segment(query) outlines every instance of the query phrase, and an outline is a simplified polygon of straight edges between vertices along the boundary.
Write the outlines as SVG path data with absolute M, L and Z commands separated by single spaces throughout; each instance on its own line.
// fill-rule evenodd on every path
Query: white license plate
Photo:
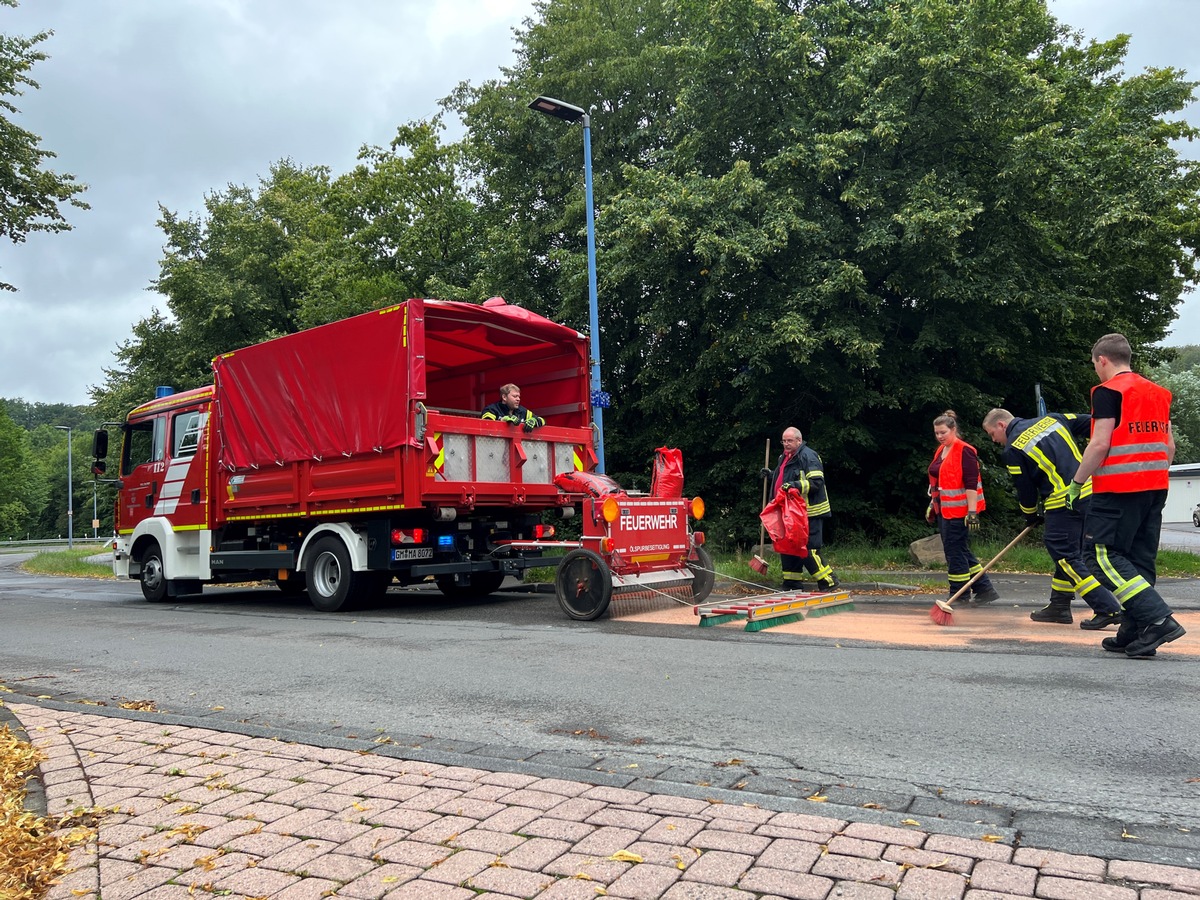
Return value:
M 431 559 L 433 555 L 433 548 L 429 547 L 422 547 L 418 548 L 410 548 L 392 549 L 391 561 L 401 561 L 425 559 Z

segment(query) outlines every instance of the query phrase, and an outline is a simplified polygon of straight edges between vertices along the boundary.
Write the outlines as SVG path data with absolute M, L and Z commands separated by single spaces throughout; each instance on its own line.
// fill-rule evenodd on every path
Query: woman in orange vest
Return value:
M 926 517 L 930 524 L 938 524 L 946 559 L 950 594 L 952 596 L 983 568 L 970 549 L 968 537 L 979 529 L 979 515 L 986 507 L 982 486 L 977 450 L 959 437 L 956 414 L 951 409 L 933 420 L 933 432 L 939 446 L 928 469 L 930 504 Z M 995 601 L 1000 596 L 984 573 L 972 584 L 973 602 L 978 605 Z M 972 598 L 965 594 L 960 601 L 970 603 Z

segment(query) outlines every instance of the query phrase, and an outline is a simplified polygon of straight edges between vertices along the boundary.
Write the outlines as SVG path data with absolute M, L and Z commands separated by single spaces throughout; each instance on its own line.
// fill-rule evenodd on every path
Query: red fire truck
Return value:
M 273 580 L 286 594 L 306 594 L 319 611 L 346 610 L 380 597 L 390 585 L 433 581 L 447 598 L 483 597 L 531 567 L 557 566 L 555 584 L 561 607 L 574 619 L 602 616 L 614 594 L 654 591 L 702 600 L 712 588 L 712 563 L 692 525 L 704 512 L 700 500 L 628 493 L 595 470 L 586 337 L 573 330 L 496 298 L 481 305 L 418 299 L 230 352 L 213 360 L 213 385 L 177 393 L 168 390 L 134 409 L 123 423 L 115 508 L 114 572 L 138 580 L 148 601 L 198 593 L 205 582 Z M 479 416 L 507 382 L 521 386 L 523 403 L 547 421 L 534 431 Z M 581 517 L 577 540 L 555 539 L 556 522 Z M 97 469 L 103 471 L 109 435 L 96 434 Z

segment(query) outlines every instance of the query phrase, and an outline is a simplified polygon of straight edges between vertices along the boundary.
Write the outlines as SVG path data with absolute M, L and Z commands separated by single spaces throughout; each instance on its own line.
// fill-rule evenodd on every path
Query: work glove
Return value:
M 528 433 L 533 431 L 536 426 L 533 420 L 526 419 L 523 424 L 524 431 Z
M 796 486 L 789 482 L 785 482 L 781 485 L 781 489 L 785 492 L 789 491 Z
M 980 518 L 978 512 L 968 512 L 966 516 L 965 523 L 968 530 L 972 534 L 977 533 L 980 527 Z
M 1079 498 L 1082 489 L 1082 485 L 1072 479 L 1067 486 L 1067 504 L 1069 508 L 1074 509 L 1074 504 Z
M 511 414 L 504 417 L 500 420 L 512 425 L 516 425 L 520 423 L 521 420 L 516 416 Z
M 1025 521 L 1027 526 L 1033 528 L 1044 524 L 1045 520 L 1043 515 L 1037 512 L 1025 514 Z
M 937 519 L 937 515 L 934 510 L 932 503 L 927 506 L 925 514 L 925 521 L 931 526 L 936 524 Z
M 770 469 L 766 468 L 762 468 L 760 471 L 760 478 L 764 480 L 769 478 L 772 474 Z

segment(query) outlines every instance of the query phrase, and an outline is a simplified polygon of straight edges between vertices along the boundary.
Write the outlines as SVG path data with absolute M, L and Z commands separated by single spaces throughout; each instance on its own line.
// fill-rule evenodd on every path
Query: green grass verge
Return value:
M 909 556 L 907 548 L 888 547 L 861 542 L 833 545 L 822 552 L 822 558 L 833 567 L 843 581 L 876 581 L 917 586 L 934 584 L 940 593 L 944 585 L 930 575 L 944 571 L 944 567 L 922 569 L 914 564 Z M 37 574 L 88 577 L 112 577 L 110 568 L 83 561 L 87 557 L 106 552 L 108 544 L 90 544 L 76 549 L 40 552 L 22 565 L 23 570 Z M 767 555 L 772 567 L 766 576 L 761 576 L 749 567 L 755 550 L 716 554 L 710 546 L 719 576 L 753 585 L 776 585 L 780 577 L 778 557 L 773 554 Z M 1049 574 L 1054 567 L 1039 538 L 1030 536 L 1010 550 L 992 570 L 1000 573 Z M 1159 577 L 1200 577 L 1200 555 L 1178 550 L 1160 550 L 1157 559 Z M 1002 549 L 1006 542 L 983 540 L 974 542 L 973 549 L 977 557 L 986 562 Z M 554 577 L 554 567 L 541 567 L 526 571 L 525 580 L 530 583 L 551 583 Z
M 81 577 L 114 577 L 111 568 L 111 564 L 106 566 L 85 562 L 85 558 L 109 551 L 109 544 L 92 544 L 67 550 L 42 551 L 21 565 L 22 570 L 36 574 Z

